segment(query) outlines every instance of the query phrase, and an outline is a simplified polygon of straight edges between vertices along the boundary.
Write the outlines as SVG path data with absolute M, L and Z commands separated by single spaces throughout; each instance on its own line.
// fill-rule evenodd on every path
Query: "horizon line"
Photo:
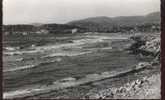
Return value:
M 95 16 L 83 18 L 78 19 L 69 21 L 64 23 L 48 22 L 46 23 L 41 22 L 37 22 L 25 23 L 11 24 L 4 24 L 3 22 L 3 25 L 28 25 L 39 24 L 43 25 L 41 24 L 59 24 L 63 25 L 73 21 L 83 20 L 86 19 L 91 18 L 104 17 L 110 18 L 121 17 L 128 17 L 141 16 L 145 16 L 152 13 L 161 13 L 161 11 L 154 11 L 147 14 L 139 15 L 126 16 L 128 15 L 124 16 L 100 16 L 102 15 L 98 16 Z

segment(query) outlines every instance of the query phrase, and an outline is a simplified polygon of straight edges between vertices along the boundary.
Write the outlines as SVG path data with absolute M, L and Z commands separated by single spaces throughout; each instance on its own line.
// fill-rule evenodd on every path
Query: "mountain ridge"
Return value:
M 101 25 L 104 28 L 110 28 L 110 29 L 114 26 L 134 26 L 138 24 L 154 23 L 155 25 L 155 23 L 158 24 L 160 23 L 160 12 L 154 12 L 141 16 L 125 16 L 111 17 L 103 16 L 91 17 L 83 19 L 72 21 L 71 21 L 65 24 L 72 25 L 73 25 L 89 29 L 90 30 L 94 28 L 98 29 Z
M 72 30 L 75 29 L 80 33 L 87 32 L 128 32 L 132 30 L 138 31 L 136 30 L 143 31 L 147 31 L 151 30 L 153 25 L 156 25 L 153 27 L 156 27 L 156 30 L 160 30 L 160 12 L 153 12 L 142 16 L 123 16 L 113 17 L 101 16 L 93 17 L 77 20 L 72 21 L 64 24 L 50 23 L 36 23 L 26 24 L 8 25 L 3 25 L 3 31 L 6 32 L 14 32 L 18 33 L 23 32 L 29 32 L 34 33 L 40 31 L 40 32 L 44 30 L 54 34 L 57 33 L 72 33 Z

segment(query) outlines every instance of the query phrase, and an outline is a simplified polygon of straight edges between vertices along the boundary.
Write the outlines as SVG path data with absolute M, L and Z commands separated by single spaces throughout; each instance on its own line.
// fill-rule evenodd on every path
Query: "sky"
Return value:
M 19 24 L 40 23 L 59 23 L 61 24 L 66 23 L 73 20 L 77 20 L 90 17 L 103 16 L 113 17 L 116 16 L 127 16 L 144 15 L 152 12 L 159 11 L 160 11 L 160 0 L 3 0 L 3 23 L 6 24 Z

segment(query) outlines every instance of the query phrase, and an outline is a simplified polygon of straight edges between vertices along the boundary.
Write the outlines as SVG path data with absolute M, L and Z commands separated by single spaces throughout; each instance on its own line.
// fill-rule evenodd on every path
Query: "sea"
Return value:
M 152 57 L 143 57 L 129 53 L 127 49 L 134 41 L 130 40 L 131 35 L 127 34 L 105 33 L 99 33 L 87 34 L 80 33 L 76 34 L 41 36 L 9 36 L 11 37 L 4 36 L 3 49 L 3 94 L 4 98 L 10 98 L 26 96 L 47 92 L 54 90 L 63 89 L 65 88 L 77 86 L 91 82 L 94 82 L 106 78 L 110 78 L 115 76 L 121 73 L 125 73 L 133 70 L 139 62 L 148 62 L 152 60 Z

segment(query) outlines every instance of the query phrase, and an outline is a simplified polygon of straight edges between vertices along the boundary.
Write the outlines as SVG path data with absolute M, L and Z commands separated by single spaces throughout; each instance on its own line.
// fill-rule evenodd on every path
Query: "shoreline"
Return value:
M 116 88 L 111 88 L 99 91 L 98 93 L 94 93 L 94 94 L 88 96 L 89 99 L 122 99 L 120 98 L 125 99 L 136 99 L 134 98 L 139 99 L 159 99 L 161 98 L 160 91 L 160 87 L 161 83 L 160 78 L 160 74 L 155 74 L 149 77 L 143 77 L 143 79 L 138 79 L 134 81 L 127 83 L 120 87 Z
M 46 86 L 42 86 L 39 88 L 28 89 L 22 90 L 13 91 L 6 93 L 4 93 L 4 98 L 8 99 L 13 98 L 19 98 L 26 97 L 24 98 L 31 96 L 39 95 L 44 93 L 48 93 L 52 91 L 57 90 L 73 87 L 80 86 L 80 85 L 84 85 L 97 82 L 98 81 L 100 81 L 105 80 L 110 78 L 122 76 L 122 75 L 131 73 L 135 71 L 139 71 L 144 69 L 150 67 L 150 64 L 146 63 L 139 63 L 139 65 L 137 66 L 135 66 L 135 68 L 120 72 L 103 72 L 100 74 L 90 74 L 85 76 L 85 77 L 78 79 L 77 79 L 73 77 L 65 78 L 61 80 L 53 82 L 53 84 L 51 85 Z
M 43 92 L 43 93 L 39 91 L 38 90 L 34 91 L 34 96 L 32 91 L 32 94 L 31 91 L 29 96 L 28 96 L 29 91 L 28 93 L 25 93 L 25 96 L 18 96 L 18 98 L 38 98 L 42 97 L 47 98 L 45 97 L 60 98 L 72 98 L 72 96 L 74 94 L 69 94 L 68 91 L 74 91 L 73 93 L 77 93 L 75 91 L 80 92 L 76 90 L 78 88 L 86 90 L 82 92 L 85 94 L 78 94 L 80 95 L 75 96 L 73 96 L 73 98 L 77 98 L 79 96 L 78 98 L 108 98 L 111 93 L 113 93 L 113 98 L 134 98 L 134 95 L 136 98 L 140 98 L 134 93 L 138 92 L 135 90 L 133 90 L 134 94 L 131 94 L 131 97 L 125 95 L 129 94 L 129 92 L 127 91 L 125 91 L 127 88 L 126 89 L 125 84 L 131 84 L 138 82 L 136 83 L 141 83 L 143 81 L 150 81 L 150 77 L 145 78 L 145 80 L 142 79 L 142 80 L 138 78 L 140 77 L 135 77 L 134 76 L 133 83 L 127 83 L 133 81 L 127 81 L 126 83 L 124 80 L 123 84 L 120 84 L 120 87 L 112 86 L 112 88 L 108 88 L 101 85 L 100 86 L 104 87 L 103 91 L 111 90 L 114 89 L 114 91 L 112 92 L 112 91 L 106 92 L 108 93 L 104 96 L 105 93 L 103 92 L 102 94 L 102 89 L 98 89 L 94 94 L 90 95 L 88 95 L 92 89 L 93 88 L 93 84 L 95 84 L 95 88 L 97 88 L 97 83 L 102 84 L 102 80 L 103 82 L 104 80 L 108 87 L 109 86 L 113 84 L 109 84 L 105 81 L 109 80 L 113 81 L 113 76 L 112 79 L 108 76 L 104 75 L 103 80 L 101 76 L 99 79 L 98 74 L 95 77 L 95 75 L 92 77 L 91 78 L 97 77 L 96 80 L 95 80 L 91 82 L 85 81 L 85 83 L 81 84 L 80 85 L 78 81 L 78 85 L 74 86 L 69 86 L 64 88 L 60 88 L 57 93 L 53 92 L 58 90 L 56 90 L 48 89 L 47 93 Z M 139 63 L 135 68 L 134 70 L 139 69 L 148 68 L 145 70 L 150 71 L 147 69 L 153 69 L 157 67 L 158 69 L 159 67 L 159 59 L 158 59 L 153 62 L 150 62 L 150 64 L 148 67 L 147 63 L 143 63 L 139 62 Z M 135 42 L 135 44 L 133 44 L 130 46 L 134 46 L 136 47 L 136 48 L 134 48 L 135 51 L 140 48 L 141 49 L 140 47 L 143 46 L 142 50 L 139 52 L 137 52 L 141 54 L 141 51 L 145 50 L 147 53 L 147 49 L 151 49 L 150 48 L 145 47 L 149 45 L 143 44 L 138 47 L 137 47 L 136 46 L 136 44 L 137 42 L 138 44 L 139 40 Z M 133 75 L 137 73 L 146 72 L 143 70 L 139 72 L 132 73 Z M 150 84 L 148 84 L 146 85 L 140 89 L 140 90 L 146 87 L 150 86 Z M 152 86 L 156 87 L 158 91 L 159 90 L 157 85 L 160 85 L 158 84 L 157 84 Z M 61 91 L 65 93 L 61 95 L 59 95 L 57 94 L 61 92 Z M 156 76 L 157 77 L 161 76 L 160 75 L 160 73 L 158 72 Z M 82 86 L 84 86 L 91 87 L 87 89 Z M 144 75 L 146 75 L 149 73 L 145 74 L 144 73 L 143 77 L 147 77 Z M 67 85 L 67 82 L 71 82 L 67 80 L 65 80 Z M 147 88 L 151 90 L 153 89 L 151 88 Z M 125 89 L 124 91 L 126 92 L 123 92 L 123 90 L 124 88 Z M 122 97 L 121 96 L 121 90 L 122 92 Z M 132 88 L 132 84 L 131 87 L 127 87 L 130 88 Z M 160 97 L 156 95 L 155 97 Z M 146 98 L 144 95 L 143 98 Z M 146 56 L 144 55 L 142 54 L 142 56 Z M 75 80 L 71 80 L 71 81 L 75 81 Z M 55 88 L 53 85 L 51 86 Z M 155 52 L 155 50 L 152 51 Z M 123 77 L 124 76 L 120 77 L 123 78 Z M 95 95 L 94 96 L 94 97 L 91 96 Z M 128 76 L 130 75 L 125 75 Z M 64 84 L 65 86 L 65 81 Z M 39 94 L 37 93 L 38 92 L 39 92 Z M 97 95 L 100 94 L 99 96 Z M 126 73 L 128 73 L 127 71 Z M 132 75 L 131 77 L 133 77 Z M 160 78 L 156 78 L 158 79 Z M 161 80 L 157 80 L 159 81 Z M 116 84 L 115 82 L 114 84 Z M 142 94 L 144 94 L 143 92 Z M 11 98 L 13 98 L 12 96 Z M 77 78 L 76 80 L 77 81 Z M 119 92 L 116 92 L 117 91 Z M 45 96 L 46 95 L 48 96 Z M 17 99 L 17 96 L 16 97 Z
M 138 79 L 131 82 L 125 83 L 124 85 L 117 88 L 116 87 L 105 89 L 103 90 L 88 96 L 88 98 L 103 99 L 136 99 L 160 99 L 161 97 L 161 76 L 160 78 L 161 73 L 160 72 L 156 74 L 152 73 L 154 74 L 150 76 L 145 76 L 141 79 Z M 132 47 L 130 46 L 133 50 L 133 53 L 135 50 L 135 52 L 139 51 L 137 52 L 143 55 L 142 56 L 150 55 L 155 57 L 151 63 L 152 63 L 152 66 L 150 67 L 155 67 L 160 68 L 157 66 L 160 66 L 160 38 L 156 37 L 152 35 L 152 36 L 147 37 L 147 36 L 142 37 L 137 36 L 133 36 L 132 38 L 135 42 L 136 43 L 132 44 Z

